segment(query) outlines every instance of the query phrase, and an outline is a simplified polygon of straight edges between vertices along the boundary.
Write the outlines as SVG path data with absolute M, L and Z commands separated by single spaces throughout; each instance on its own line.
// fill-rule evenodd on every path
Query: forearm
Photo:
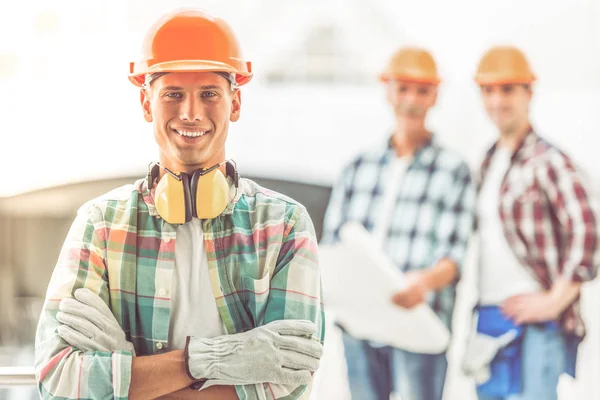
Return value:
M 436 264 L 423 272 L 423 281 L 429 291 L 436 291 L 442 289 L 455 281 L 458 275 L 458 267 L 455 262 L 448 258 L 443 258 Z
M 187 388 L 182 389 L 178 391 L 165 396 L 160 397 L 159 400 L 239 400 L 234 386 L 213 386 L 212 387 L 199 391 L 194 390 Z
M 576 300 L 580 293 L 581 283 L 572 281 L 565 278 L 561 278 L 555 282 L 549 292 L 549 293 L 555 304 L 557 309 L 561 313 L 570 305 Z
M 187 374 L 185 367 L 183 350 L 178 350 L 158 355 L 133 357 L 131 372 L 131 382 L 129 392 L 129 398 L 133 400 L 155 398 L 176 392 L 191 385 L 193 381 Z

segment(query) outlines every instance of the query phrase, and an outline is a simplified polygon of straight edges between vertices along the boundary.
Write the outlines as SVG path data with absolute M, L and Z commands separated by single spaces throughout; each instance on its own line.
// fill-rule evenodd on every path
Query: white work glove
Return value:
M 511 343 L 517 337 L 517 331 L 513 329 L 498 337 L 494 337 L 480 333 L 475 334 L 469 339 L 461 368 L 465 375 L 473 377 L 477 385 L 481 385 L 490 379 L 490 364 L 497 354 L 499 350 Z
M 298 385 L 311 383 L 312 373 L 318 369 L 323 350 L 321 343 L 311 337 L 318 330 L 312 321 L 297 320 L 278 320 L 243 333 L 221 336 L 209 339 L 194 337 L 187 337 L 185 352 L 186 368 L 191 378 L 198 380 L 209 380 L 206 386 L 267 383 Z
M 61 324 L 58 328 L 58 333 L 70 346 L 86 351 L 103 351 L 108 352 L 124 350 L 136 354 L 132 343 L 126 340 L 126 335 L 105 302 L 97 295 L 87 288 L 79 288 L 74 293 L 74 298 L 65 298 L 61 300 L 56 318 Z

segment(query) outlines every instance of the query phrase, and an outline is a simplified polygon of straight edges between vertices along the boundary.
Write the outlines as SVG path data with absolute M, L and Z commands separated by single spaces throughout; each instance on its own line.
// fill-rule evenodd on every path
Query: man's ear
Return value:
M 231 122 L 235 122 L 239 120 L 240 116 L 241 102 L 241 91 L 237 88 L 232 95 L 232 105 L 231 109 L 230 120 Z
M 149 92 L 145 89 L 141 89 L 140 92 L 140 101 L 143 111 L 144 118 L 147 122 L 151 122 L 153 121 L 152 114 L 151 105 L 149 97 Z

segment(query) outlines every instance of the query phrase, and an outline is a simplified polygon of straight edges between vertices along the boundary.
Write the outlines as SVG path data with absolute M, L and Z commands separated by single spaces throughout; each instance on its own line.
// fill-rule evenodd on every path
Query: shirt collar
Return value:
M 512 162 L 521 162 L 528 159 L 532 156 L 535 151 L 535 147 L 538 140 L 538 136 L 535 132 L 531 126 L 527 134 L 521 141 L 518 145 L 516 149 L 513 153 L 511 159 Z M 498 147 L 498 142 L 497 140 L 487 152 L 485 158 L 484 164 L 488 165 L 493 155 Z
M 424 143 L 414 154 L 412 160 L 412 164 L 427 168 L 431 166 L 435 160 L 435 152 L 436 143 L 435 136 L 432 134 L 429 140 Z M 392 141 L 393 135 L 389 137 L 386 143 L 386 149 L 384 157 L 389 163 L 394 157 L 397 157 Z

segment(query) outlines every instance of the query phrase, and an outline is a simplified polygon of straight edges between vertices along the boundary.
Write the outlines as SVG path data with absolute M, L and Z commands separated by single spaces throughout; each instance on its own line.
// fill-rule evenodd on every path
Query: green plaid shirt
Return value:
M 176 229 L 158 216 L 146 178 L 113 191 L 81 207 L 65 241 L 49 285 L 36 336 L 36 374 L 42 398 L 54 399 L 127 399 L 130 385 L 132 354 L 126 351 L 106 352 L 84 352 L 69 345 L 57 333 L 58 322 L 56 316 L 60 299 L 71 297 L 76 288 L 87 287 L 97 293 L 108 305 L 135 348 L 136 355 L 151 355 L 169 351 L 168 335 L 171 311 L 170 293 L 175 261 Z M 215 219 L 203 221 L 204 238 L 213 291 L 227 334 L 243 332 L 275 320 L 288 319 L 302 319 L 314 321 L 319 328 L 316 340 L 324 341 L 324 319 L 316 237 L 311 219 L 303 206 L 287 197 L 261 187 L 248 179 L 241 179 L 239 188 L 224 213 Z M 290 399 L 307 398 L 310 391 L 306 385 L 298 387 L 270 384 L 236 386 L 239 399 Z

